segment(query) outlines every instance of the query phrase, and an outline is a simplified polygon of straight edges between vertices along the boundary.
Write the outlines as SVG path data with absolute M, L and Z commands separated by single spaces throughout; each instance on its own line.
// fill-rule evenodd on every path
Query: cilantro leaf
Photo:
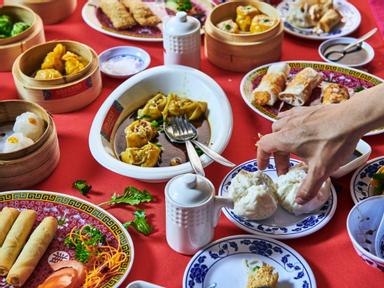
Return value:
M 99 206 L 108 205 L 121 204 L 125 204 L 129 205 L 134 206 L 141 204 L 141 203 L 150 202 L 153 200 L 153 196 L 146 190 L 140 190 L 132 186 L 127 186 L 129 187 L 126 187 L 124 192 L 122 195 L 118 194 L 113 194 L 110 201 L 104 202 L 99 204 Z
M 134 212 L 134 215 L 135 217 L 133 221 L 129 221 L 123 224 L 123 225 L 127 230 L 129 226 L 132 226 L 134 229 L 143 234 L 146 236 L 150 234 L 151 233 L 153 229 L 151 225 L 148 223 L 146 218 L 145 211 L 143 210 L 138 210 Z
M 77 180 L 73 182 L 72 186 L 73 188 L 78 190 L 82 195 L 87 195 L 87 193 L 91 190 L 92 186 L 87 184 L 86 180 Z

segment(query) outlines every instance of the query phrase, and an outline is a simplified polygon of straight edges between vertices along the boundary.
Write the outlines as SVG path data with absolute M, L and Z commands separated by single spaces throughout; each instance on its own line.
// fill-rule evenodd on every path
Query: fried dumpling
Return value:
M 143 167 L 154 167 L 158 162 L 160 157 L 161 149 L 156 145 L 152 143 L 148 143 L 140 148 L 133 147 L 133 148 L 128 147 L 125 151 L 121 153 L 121 160 L 126 163 Z
M 153 120 L 158 119 L 162 117 L 162 112 L 166 106 L 167 98 L 163 93 L 159 92 L 159 93 L 147 102 L 145 106 L 141 109 L 139 109 L 137 114 L 139 118 L 144 118 L 147 120 Z
M 64 63 L 62 60 L 63 55 L 66 53 L 66 48 L 65 46 L 61 44 L 57 44 L 52 52 L 49 52 L 44 59 L 44 60 L 41 66 L 41 69 L 54 69 L 62 73 L 65 71 Z
M 65 62 L 65 69 L 66 75 L 71 75 L 80 72 L 85 66 L 84 62 L 82 58 L 76 54 L 69 51 L 68 51 L 63 55 L 62 60 L 66 61 Z
M 189 121 L 196 120 L 206 114 L 207 110 L 207 103 L 200 101 L 194 101 L 187 98 L 177 96 L 176 94 L 170 93 L 167 98 L 167 102 L 163 112 L 163 118 L 165 121 L 168 117 L 186 115 Z
M 50 80 L 60 78 L 62 77 L 62 74 L 58 71 L 54 69 L 41 69 L 37 71 L 35 76 L 34 78 L 38 80 Z
M 125 132 L 126 137 L 127 147 L 135 147 L 139 148 L 143 146 L 156 137 L 157 133 L 157 132 L 156 128 L 152 127 L 151 123 L 145 120 L 140 119 L 133 122 L 128 126 L 126 127 Z

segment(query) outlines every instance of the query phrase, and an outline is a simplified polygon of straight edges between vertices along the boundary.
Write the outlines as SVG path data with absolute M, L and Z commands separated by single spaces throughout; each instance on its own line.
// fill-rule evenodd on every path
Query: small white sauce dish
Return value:
M 348 216 L 347 221 L 347 229 L 354 248 L 358 255 L 369 265 L 383 272 L 384 272 L 384 259 L 376 256 L 375 245 L 375 241 L 376 233 L 384 212 L 384 196 L 372 196 L 360 202 L 353 207 Z
M 159 286 L 145 281 L 139 280 L 132 282 L 125 288 L 164 288 L 161 286 Z
M 347 45 L 357 40 L 356 38 L 348 37 L 338 37 L 340 38 L 330 39 L 321 43 L 318 49 L 318 52 L 321 58 L 326 62 L 330 63 L 334 63 L 350 67 L 360 67 L 365 65 L 371 62 L 373 59 L 375 55 L 374 49 L 367 42 L 363 42 L 360 44 L 362 49 L 366 50 L 367 56 L 365 60 L 355 64 L 346 64 L 340 63 L 340 61 L 335 62 L 325 57 L 325 54 L 328 48 L 335 45 L 342 44 Z
M 120 79 L 125 79 L 142 71 L 146 69 L 150 65 L 151 59 L 149 54 L 144 50 L 140 48 L 129 46 L 117 46 L 104 51 L 99 55 L 100 69 L 104 74 L 110 77 Z

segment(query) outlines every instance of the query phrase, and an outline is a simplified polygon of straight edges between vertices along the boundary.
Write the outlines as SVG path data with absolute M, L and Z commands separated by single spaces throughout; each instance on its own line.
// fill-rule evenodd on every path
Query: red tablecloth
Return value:
M 61 159 L 57 168 L 49 178 L 31 189 L 37 189 L 64 193 L 85 198 L 71 188 L 71 183 L 76 179 L 85 179 L 94 186 L 94 190 L 86 200 L 96 203 L 106 200 L 115 192 L 122 192 L 125 186 L 132 185 L 150 190 L 157 198 L 156 202 L 147 206 L 147 212 L 150 216 L 150 221 L 156 230 L 148 238 L 131 231 L 135 247 L 135 256 L 133 268 L 127 279 L 126 284 L 134 280 L 141 279 L 153 282 L 166 287 L 180 287 L 185 267 L 191 257 L 180 255 L 169 248 L 165 239 L 165 206 L 163 192 L 165 184 L 152 184 L 144 183 L 112 173 L 98 164 L 91 156 L 88 146 L 88 134 L 95 113 L 106 98 L 121 82 L 103 76 L 103 91 L 101 96 L 93 103 L 80 111 L 53 116 L 57 127 L 61 153 Z M 341 189 L 338 194 L 338 204 L 336 214 L 326 227 L 312 235 L 300 239 L 283 241 L 298 251 L 308 262 L 312 268 L 320 288 L 329 287 L 345 288 L 358 287 L 384 287 L 384 274 L 368 266 L 356 254 L 349 239 L 346 228 L 346 217 L 353 204 L 349 190 L 351 174 L 335 181 Z M 226 92 L 233 109 L 234 125 L 232 139 L 223 155 L 237 164 L 255 157 L 255 144 L 258 132 L 264 134 L 270 132 L 271 123 L 252 112 L 244 103 L 240 95 L 239 86 L 243 74 L 223 71 L 215 67 L 203 59 L 201 70 L 214 78 Z M 120 45 L 132 45 L 146 49 L 152 55 L 151 67 L 163 64 L 162 43 L 143 43 L 116 39 L 97 32 L 86 25 L 81 18 L 81 9 L 86 0 L 80 0 L 75 14 L 60 24 L 45 26 L 47 40 L 62 39 L 73 39 L 89 45 L 99 53 L 108 48 Z M 321 60 L 317 52 L 319 42 L 305 40 L 285 35 L 282 60 Z M 378 76 L 384 77 L 384 41 L 378 32 L 369 42 L 375 48 L 376 56 L 372 64 L 367 67 L 370 72 Z M 373 28 L 376 24 L 367 0 L 350 0 L 360 10 L 362 17 L 361 27 L 351 36 L 359 36 Z M 18 98 L 11 73 L 0 73 L 0 100 Z M 215 235 L 215 239 L 237 234 L 245 233 L 222 216 Z M 229 169 L 213 163 L 206 170 L 207 177 L 211 179 L 217 188 Z M 373 148 L 372 158 L 384 154 L 383 135 L 366 138 Z M 131 219 L 133 210 L 129 208 L 113 208 L 108 211 L 124 222 Z

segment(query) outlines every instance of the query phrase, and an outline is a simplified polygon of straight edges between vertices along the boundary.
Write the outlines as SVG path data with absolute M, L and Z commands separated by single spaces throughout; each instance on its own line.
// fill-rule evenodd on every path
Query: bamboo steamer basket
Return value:
M 24 21 L 27 23 L 31 23 L 31 27 L 19 34 L 14 37 L 0 39 L 0 72 L 11 71 L 14 62 L 16 58 L 26 50 L 34 46 L 45 42 L 45 37 L 43 25 L 41 18 L 30 9 L 29 8 L 16 5 L 9 5 L 0 7 L 0 14 L 4 14 L 8 15 L 15 16 L 19 19 Z
M 4 4 L 9 4 L 13 3 L 22 5 L 30 8 L 42 18 L 44 24 L 54 24 L 62 21 L 72 15 L 75 10 L 77 6 L 77 0 L 4 0 Z
M 268 4 L 263 2 L 252 0 L 235 0 L 216 6 L 208 16 L 205 25 L 205 53 L 208 60 L 213 64 L 223 69 L 236 72 L 246 72 L 258 66 L 268 63 L 277 61 L 281 58 L 281 54 L 283 35 L 283 24 L 280 18 L 279 13 L 275 8 Z M 236 15 L 236 8 L 240 5 L 251 5 L 257 8 L 263 13 L 277 20 L 275 24 L 268 30 L 261 33 L 248 33 L 236 34 L 227 32 L 220 29 L 216 26 L 219 22 L 229 19 L 234 19 Z
M 64 113 L 74 111 L 83 108 L 95 100 L 101 92 L 102 86 L 101 74 L 99 68 L 99 61 L 96 53 L 89 47 L 78 42 L 70 41 L 51 41 L 32 48 L 18 57 L 13 65 L 12 72 L 15 82 L 17 91 L 20 98 L 37 103 L 52 113 Z M 45 55 L 40 51 L 52 51 L 44 47 L 54 47 L 57 43 L 61 43 L 69 47 L 78 47 L 72 51 L 78 53 L 83 56 L 80 52 L 83 46 L 87 49 L 92 56 L 91 61 L 83 70 L 74 77 L 65 79 L 71 81 L 67 83 L 62 83 L 54 81 L 40 80 L 33 79 L 30 75 L 32 71 L 32 67 L 38 68 L 41 64 Z M 40 58 L 35 56 L 37 55 L 43 56 Z M 28 75 L 23 73 L 24 70 Z
M 30 102 L 18 100 L 0 101 L 0 109 L 1 115 L 0 124 L 15 121 L 16 116 L 27 111 L 33 112 L 40 116 L 46 123 L 45 133 L 32 145 L 26 148 L 10 153 L 0 153 L 0 191 L 28 188 L 42 181 L 51 174 L 59 162 L 60 154 L 56 129 L 53 121 L 49 114 L 44 109 L 38 105 Z

